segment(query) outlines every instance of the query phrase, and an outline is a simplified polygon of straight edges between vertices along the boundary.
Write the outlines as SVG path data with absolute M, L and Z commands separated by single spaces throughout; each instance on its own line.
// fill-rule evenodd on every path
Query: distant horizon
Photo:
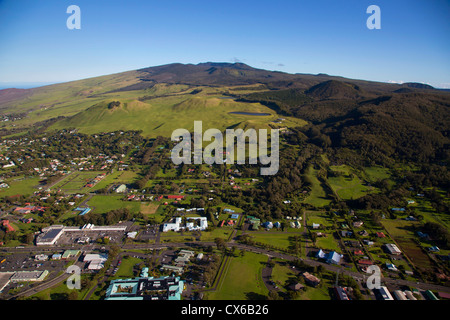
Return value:
M 66 83 L 76 81 L 83 80 L 91 78 L 100 77 L 123 72 L 133 71 L 146 68 L 149 68 L 178 63 L 183 64 L 191 64 L 195 65 L 205 63 L 227 63 L 231 64 L 236 63 L 242 63 L 249 66 L 253 68 L 261 69 L 273 72 L 280 72 L 290 74 L 308 74 L 312 75 L 325 74 L 331 77 L 340 77 L 351 80 L 356 80 L 372 82 L 377 82 L 389 84 L 396 84 L 400 85 L 406 83 L 417 83 L 430 85 L 437 89 L 447 90 L 450 89 L 450 86 L 446 87 L 437 87 L 425 82 L 411 81 L 391 81 L 393 80 L 381 81 L 368 79 L 356 78 L 350 78 L 340 75 L 336 75 L 325 72 L 315 73 L 295 72 L 293 73 L 274 69 L 264 68 L 259 68 L 243 62 L 239 61 L 228 62 L 220 61 L 203 61 L 205 62 L 193 63 L 189 63 L 174 62 L 166 64 L 150 66 L 145 66 L 130 70 L 126 70 L 105 74 L 96 75 L 77 79 L 57 81 L 49 81 L 51 82 L 43 81 L 42 82 L 36 81 L 31 82 L 29 81 L 24 81 L 22 82 L 18 81 L 10 82 L 4 81 L 0 81 L 0 90 L 9 89 L 29 89 L 41 87 L 50 85 Z

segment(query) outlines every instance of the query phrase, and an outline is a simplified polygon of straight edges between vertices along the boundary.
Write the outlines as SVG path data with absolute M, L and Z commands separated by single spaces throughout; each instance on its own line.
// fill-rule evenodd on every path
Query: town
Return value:
M 285 300 L 436 300 L 450 298 L 448 269 L 449 253 L 446 231 L 441 221 L 446 219 L 435 208 L 444 205 L 442 192 L 436 189 L 397 183 L 394 174 L 378 167 L 367 168 L 364 177 L 346 165 L 332 164 L 322 155 L 311 155 L 302 174 L 286 166 L 280 167 L 281 177 L 269 178 L 260 176 L 257 165 L 197 164 L 175 164 L 170 161 L 171 140 L 161 137 L 149 139 L 132 130 L 90 135 L 82 134 L 73 129 L 5 139 L 0 144 L 1 177 L 0 292 L 2 299 L 85 300 L 145 300 L 256 299 Z M 70 290 L 65 283 L 71 275 L 68 266 L 78 266 L 81 271 L 81 290 Z M 378 266 L 381 271 L 381 288 L 368 289 L 369 266 Z M 391 192 L 391 202 L 380 205 L 382 192 Z M 281 148 L 280 162 L 294 155 Z M 290 135 L 282 135 L 282 145 L 289 145 Z M 328 165 L 327 179 L 318 174 Z M 359 201 L 350 199 L 359 193 Z M 304 157 L 305 149 L 296 156 Z M 396 183 L 395 191 L 389 183 Z

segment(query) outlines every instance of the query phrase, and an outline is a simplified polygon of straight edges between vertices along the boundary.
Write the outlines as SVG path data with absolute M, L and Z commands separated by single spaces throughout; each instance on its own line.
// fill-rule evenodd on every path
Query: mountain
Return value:
M 345 149 L 358 150 L 369 161 L 377 163 L 388 163 L 392 158 L 415 159 L 422 161 L 447 161 L 450 129 L 449 119 L 450 93 L 427 85 L 416 83 L 394 84 L 351 79 L 323 74 L 291 74 L 254 68 L 242 63 L 224 63 L 208 62 L 195 65 L 176 63 L 30 89 L 12 89 L 0 90 L 0 115 L 5 117 L 14 114 L 13 121 L 1 121 L 0 136 L 23 134 L 37 130 L 57 130 L 65 128 L 75 128 L 84 133 L 94 133 L 118 130 L 141 130 L 144 135 L 151 137 L 159 135 L 169 136 L 175 128 L 192 129 L 194 120 L 202 120 L 205 126 L 223 129 L 228 128 L 269 128 L 280 127 L 299 128 L 308 139 L 322 147 L 331 148 L 337 153 Z M 282 117 L 286 120 L 278 121 Z
M 310 88 L 305 92 L 308 96 L 313 97 L 317 99 L 357 99 L 361 97 L 362 93 L 359 87 L 353 84 L 335 80 L 327 80 L 329 81 L 322 82 Z

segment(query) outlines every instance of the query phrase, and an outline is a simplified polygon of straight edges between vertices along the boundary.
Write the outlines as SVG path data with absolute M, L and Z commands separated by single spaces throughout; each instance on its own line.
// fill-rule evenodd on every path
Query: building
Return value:
M 409 300 L 404 292 L 399 290 L 395 290 L 394 292 L 393 290 L 393 294 L 396 300 Z
M 324 261 L 330 264 L 339 264 L 341 259 L 344 256 L 334 251 L 332 251 L 326 254 L 322 249 L 321 249 L 317 252 L 316 257 L 324 260 L 326 260 Z
M 356 221 L 354 222 L 353 223 L 353 227 L 357 228 L 362 226 L 363 225 L 363 221 Z
M 296 282 L 298 283 L 292 283 L 288 288 L 293 291 L 298 291 L 304 289 L 304 285 L 301 285 L 303 284 Z
M 379 289 L 374 289 L 378 291 L 379 297 L 383 300 L 394 300 L 394 299 L 387 288 L 388 287 L 382 286 L 381 285 Z
M 125 232 L 127 228 L 127 225 L 105 226 L 96 226 L 92 224 L 87 224 L 81 227 L 66 227 L 62 225 L 55 225 L 43 228 L 41 234 L 38 235 L 36 239 L 36 246 L 49 245 L 53 245 L 57 244 L 58 239 L 66 232 L 78 232 L 82 231 L 83 233 L 93 231 L 93 232 L 108 231 L 118 231 Z
M 164 270 L 174 272 L 178 274 L 182 274 L 184 272 L 184 268 L 180 266 L 175 266 L 164 264 L 163 266 L 162 264 L 161 270 Z
M 83 260 L 85 262 L 89 263 L 88 268 L 88 270 L 99 270 L 103 268 L 104 267 L 104 263 L 107 261 L 108 257 L 108 255 L 106 254 L 86 254 Z
M 138 278 L 119 280 L 112 280 L 106 292 L 106 296 L 105 300 L 181 300 L 181 295 L 184 289 L 184 282 L 178 277 L 161 277 L 159 278 L 147 277 L 142 276 Z
M 182 219 L 181 217 L 177 217 L 176 219 L 175 217 L 175 222 L 171 223 L 165 223 L 164 222 L 162 231 L 164 232 L 173 231 L 178 231 L 181 229 L 181 225 Z
M 386 263 L 386 268 L 391 271 L 398 271 L 397 267 L 393 264 L 391 263 Z
M 350 300 L 350 298 L 348 296 L 346 288 L 340 287 L 341 286 L 336 286 L 335 288 L 334 286 L 334 291 L 338 300 Z
M 42 271 L 19 271 L 15 272 L 13 276 L 10 279 L 11 282 L 26 282 L 30 281 L 33 282 L 42 281 L 46 278 L 45 277 L 50 273 L 46 270 Z
M 385 247 L 387 251 L 391 254 L 396 255 L 400 255 L 401 253 L 400 249 L 394 244 L 385 244 Z
M 36 244 L 37 246 L 46 245 L 54 245 L 61 236 L 63 234 L 64 226 L 60 225 L 56 225 L 48 227 L 42 229 L 42 233 L 36 237 Z
M 127 190 L 127 186 L 125 184 L 121 184 L 115 191 L 117 193 L 123 193 Z
M 79 253 L 81 251 L 77 250 L 65 250 L 61 258 L 64 260 L 68 259 L 72 257 L 76 257 Z
M 320 283 L 320 279 L 311 274 L 307 272 L 305 272 L 302 274 L 304 278 L 306 283 L 314 287 L 318 285 Z
M 15 230 L 10 224 L 9 220 L 2 220 L 2 226 L 6 228 L 6 232 L 14 232 Z

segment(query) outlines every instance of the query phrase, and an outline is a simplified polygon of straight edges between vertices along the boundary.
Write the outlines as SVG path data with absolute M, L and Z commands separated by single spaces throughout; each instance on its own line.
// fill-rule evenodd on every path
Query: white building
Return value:
M 85 262 L 89 262 L 88 269 L 91 270 L 99 270 L 103 268 L 104 267 L 104 263 L 107 261 L 108 257 L 108 255 L 106 254 L 86 254 L 83 260 Z
M 401 254 L 401 252 L 399 248 L 394 244 L 386 244 L 385 246 L 387 250 L 388 250 L 390 254 L 399 255 Z
M 394 299 L 387 288 L 388 287 L 382 286 L 378 289 L 381 296 L 383 300 L 394 300 Z
M 205 217 L 187 217 L 185 226 L 182 225 L 182 219 L 181 217 L 177 217 L 176 219 L 175 217 L 175 222 L 169 223 L 164 223 L 163 226 L 162 230 L 163 232 L 172 231 L 179 231 L 182 229 L 186 229 L 190 231 L 199 230 L 204 230 L 208 227 L 207 218 Z M 187 222 L 190 220 L 199 220 L 192 222 Z

